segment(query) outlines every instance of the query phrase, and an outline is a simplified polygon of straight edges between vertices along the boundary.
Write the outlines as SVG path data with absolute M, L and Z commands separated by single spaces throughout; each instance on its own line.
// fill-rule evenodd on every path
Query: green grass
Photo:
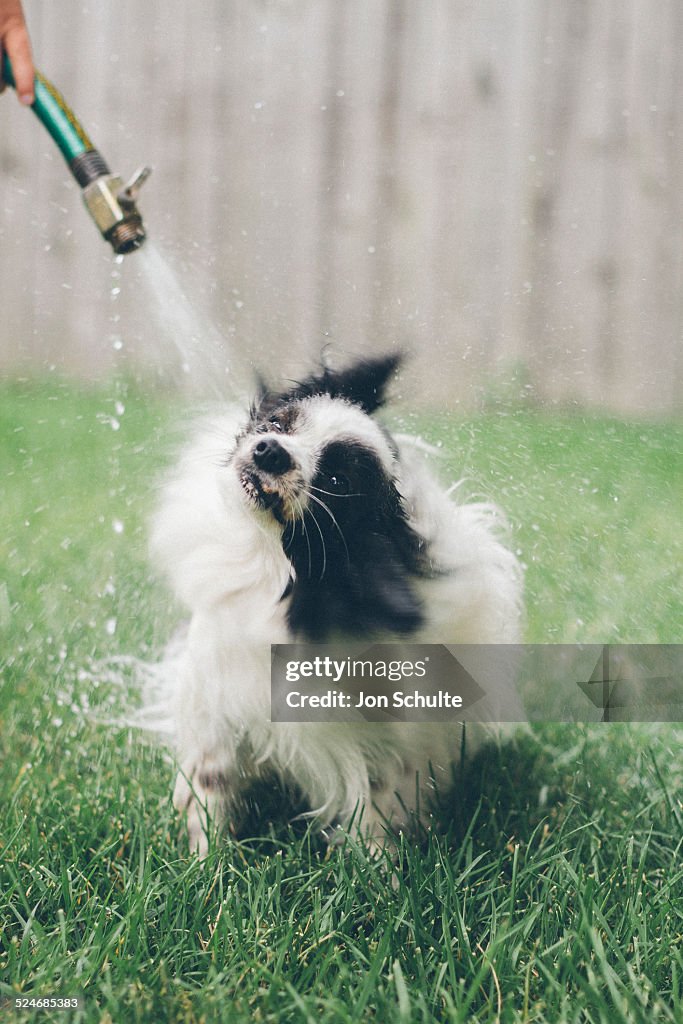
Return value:
M 166 755 L 124 727 L 103 724 L 128 698 L 116 681 L 89 673 L 92 660 L 121 653 L 145 656 L 164 640 L 176 615 L 145 567 L 144 521 L 153 493 L 154 474 L 165 458 L 176 403 L 118 384 L 98 393 L 60 384 L 24 382 L 0 389 L 0 636 L 3 658 L 0 725 L 0 998 L 80 994 L 84 1007 L 69 1019 L 86 1021 L 385 1022 L 683 1022 L 683 729 L 676 726 L 540 726 L 513 749 L 485 752 L 442 798 L 433 833 L 403 844 L 395 867 L 355 845 L 327 850 L 301 826 L 289 826 L 277 806 L 268 825 L 254 813 L 249 840 L 219 844 L 202 866 L 188 856 L 170 800 L 173 767 Z M 447 470 L 503 504 L 513 525 L 513 542 L 527 566 L 528 641 L 681 642 L 681 431 L 674 426 L 633 424 L 506 408 L 446 425 L 422 421 L 424 435 L 443 442 Z M 7 1020 L 36 1019 L 9 1010 Z

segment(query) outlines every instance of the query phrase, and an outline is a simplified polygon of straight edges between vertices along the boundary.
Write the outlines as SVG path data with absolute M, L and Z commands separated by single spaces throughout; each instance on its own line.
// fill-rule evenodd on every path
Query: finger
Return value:
M 5 37 L 4 44 L 11 63 L 18 97 L 22 104 L 29 105 L 35 101 L 34 86 L 35 71 L 33 63 L 30 42 L 25 25 L 17 24 L 8 30 Z

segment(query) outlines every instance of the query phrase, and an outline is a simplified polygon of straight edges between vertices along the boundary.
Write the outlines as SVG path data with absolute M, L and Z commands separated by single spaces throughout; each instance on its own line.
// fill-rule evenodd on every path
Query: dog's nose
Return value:
M 253 451 L 253 461 L 258 468 L 273 475 L 280 475 L 286 472 L 292 465 L 292 460 L 289 454 L 275 437 L 267 437 L 258 442 Z

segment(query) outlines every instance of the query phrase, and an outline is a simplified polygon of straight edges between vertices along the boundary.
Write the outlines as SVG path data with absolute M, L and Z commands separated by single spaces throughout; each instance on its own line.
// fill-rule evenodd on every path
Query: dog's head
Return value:
M 245 430 L 239 435 L 231 462 L 248 508 L 280 527 L 283 548 L 293 567 L 289 619 L 294 629 L 316 639 L 337 631 L 365 634 L 382 630 L 409 632 L 419 624 L 422 615 L 408 578 L 421 572 L 421 541 L 411 528 L 397 484 L 398 452 L 390 436 L 371 416 L 384 403 L 387 386 L 400 360 L 392 355 L 359 361 L 341 371 L 324 370 L 280 393 L 262 388 Z

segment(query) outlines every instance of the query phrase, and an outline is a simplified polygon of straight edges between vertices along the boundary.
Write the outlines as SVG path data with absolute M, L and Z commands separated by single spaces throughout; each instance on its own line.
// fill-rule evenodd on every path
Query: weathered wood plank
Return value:
M 215 322 L 241 361 L 291 375 L 327 344 L 356 352 L 401 343 L 417 354 L 415 399 L 472 404 L 500 379 L 523 378 L 542 398 L 635 413 L 680 411 L 683 389 L 683 8 L 674 0 L 574 0 L 477 0 L 236 0 L 187 5 L 175 0 L 104 0 L 95 4 L 35 0 L 26 4 L 38 63 L 58 83 L 114 169 L 127 174 L 144 161 L 156 167 L 141 204 L 155 245 L 173 264 L 205 323 Z M 82 209 L 80 197 L 49 138 L 11 96 L 0 99 L 0 309 L 0 371 L 55 367 L 91 378 L 125 367 L 173 380 L 180 360 L 153 317 L 134 255 L 117 268 Z

